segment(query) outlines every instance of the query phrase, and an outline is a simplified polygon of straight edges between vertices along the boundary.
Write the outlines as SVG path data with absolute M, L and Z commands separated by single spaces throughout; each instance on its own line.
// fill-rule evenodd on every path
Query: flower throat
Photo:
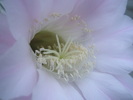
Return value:
M 58 78 L 67 81 L 73 81 L 77 79 L 82 77 L 85 74 L 89 72 L 93 67 L 93 63 L 90 59 L 90 62 L 88 59 L 93 56 L 93 52 L 91 52 L 93 48 L 90 48 L 90 50 L 87 49 L 81 45 L 72 41 L 73 40 L 69 38 L 67 41 L 63 41 L 63 39 L 57 35 L 51 32 L 46 31 L 42 31 L 38 33 L 37 33 L 30 43 L 31 47 L 35 53 L 36 57 L 36 62 L 40 64 L 42 68 L 46 68 L 45 69 L 53 74 Z

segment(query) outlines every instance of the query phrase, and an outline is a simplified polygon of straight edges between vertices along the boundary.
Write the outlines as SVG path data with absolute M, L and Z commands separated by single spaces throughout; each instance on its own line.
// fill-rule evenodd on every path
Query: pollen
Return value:
M 52 46 L 48 46 L 48 48 L 41 47 L 39 50 L 35 50 L 36 59 L 37 61 L 41 66 L 43 68 L 48 69 L 46 70 L 52 73 L 58 78 L 64 80 L 68 82 L 69 81 L 74 81 L 79 78 L 83 77 L 85 74 L 86 73 L 90 72 L 93 68 L 94 64 L 95 63 L 91 60 L 93 56 L 94 58 L 93 46 L 89 46 L 89 48 L 88 49 L 82 46 L 81 44 L 75 43 L 69 38 L 65 43 L 61 43 L 59 38 L 57 34 L 56 37 L 56 39 L 57 43 L 56 43 Z

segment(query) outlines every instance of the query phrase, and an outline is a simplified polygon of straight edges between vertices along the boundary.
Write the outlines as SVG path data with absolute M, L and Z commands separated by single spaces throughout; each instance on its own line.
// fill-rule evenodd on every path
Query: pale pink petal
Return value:
M 105 31 L 100 31 L 100 33 L 99 37 L 95 35 L 95 44 L 97 52 L 96 54 L 97 58 L 96 62 L 97 62 L 96 66 L 96 70 L 107 73 L 111 74 L 114 76 L 128 89 L 132 91 L 133 90 L 133 86 L 130 84 L 133 84 L 133 81 L 130 75 L 128 74 L 132 71 L 133 71 L 133 52 L 133 44 L 132 46 L 133 40 L 132 41 L 133 35 L 133 21 L 129 18 L 127 16 L 123 16 L 123 20 L 119 20 L 122 22 L 120 22 L 115 25 L 111 27 L 111 26 Z
M 131 100 L 133 99 L 132 95 L 133 94 L 129 92 L 127 88 L 126 90 L 126 86 L 125 88 L 117 79 L 110 75 L 105 73 L 93 72 L 94 73 L 90 73 L 92 74 L 81 81 L 77 82 L 78 87 L 80 88 L 86 98 L 86 100 Z M 92 86 L 89 86 L 90 85 Z M 95 89 L 97 90 L 94 90 Z
M 39 74 L 39 80 L 35 88 L 34 89 L 32 96 L 32 100 L 83 100 L 83 99 L 77 91 L 71 86 L 69 84 L 63 83 L 60 81 L 59 82 L 54 78 L 55 77 L 49 74 L 51 73 L 49 73 L 44 70 L 38 70 Z
M 52 11 L 55 12 L 63 14 L 66 14 L 72 11 L 74 7 L 74 6 L 77 2 L 79 0 L 63 0 L 65 1 L 61 0 L 53 0 L 54 2 L 53 1 L 53 5 L 52 9 L 53 7 Z
M 65 94 L 68 99 L 69 100 L 84 100 L 84 99 L 81 93 L 80 94 L 80 90 L 79 92 L 78 90 L 75 85 L 76 84 L 72 84 L 66 83 L 68 84 L 60 82 L 60 84 Z
M 39 20 L 41 18 L 46 17 L 49 12 L 50 12 L 53 4 L 53 0 L 22 0 L 25 7 L 28 12 L 28 14 L 32 20 L 36 20 L 34 19 Z
M 32 94 L 32 100 L 67 100 L 67 98 L 64 93 L 64 92 L 57 81 L 57 80 L 54 79 L 53 76 L 52 76 L 45 71 L 39 70 L 38 69 L 39 75 L 39 79 L 37 84 L 35 88 L 34 89 L 33 93 Z
M 0 14 L 0 55 L 2 55 L 5 51 L 6 53 L 6 49 L 7 50 L 14 44 L 15 40 L 12 35 L 9 29 L 9 27 L 7 21 L 6 16 L 2 14 Z
M 32 52 L 26 39 L 22 38 L 14 44 L 10 49 L 0 57 L 0 98 L 4 99 L 8 100 L 6 99 L 16 98 L 22 96 L 28 96 L 32 91 L 32 89 L 36 83 L 37 79 L 37 72 L 35 66 L 34 60 L 32 56 Z
M 122 33 L 124 35 L 128 35 L 126 36 L 132 35 L 132 31 L 131 30 L 133 26 L 133 20 L 127 16 L 123 15 L 124 16 L 117 21 L 115 21 L 112 25 L 108 26 L 105 27 L 98 30 L 92 29 L 92 34 L 94 38 L 94 42 L 97 43 L 101 42 L 105 40 L 111 39 L 113 39 L 111 38 L 116 36 L 121 38 L 120 35 Z M 126 31 L 129 31 L 127 32 L 126 33 L 126 34 L 123 33 Z M 102 23 L 101 24 L 102 26 Z
M 79 15 L 80 16 L 84 19 L 87 19 L 87 21 L 92 30 L 97 30 L 105 27 L 106 26 L 110 25 L 121 18 L 122 17 L 124 13 L 126 8 L 126 4 L 127 0 L 81 0 L 83 1 L 79 1 L 79 2 L 75 8 L 72 13 L 75 14 Z
M 130 57 L 132 58 L 133 53 L 132 52 L 133 47 L 132 46 L 133 41 L 132 40 L 133 36 L 132 34 L 128 34 L 128 33 L 132 33 L 133 32 L 133 28 L 128 29 L 130 30 L 126 30 L 120 33 L 121 34 L 117 33 L 116 34 L 118 35 L 115 35 L 109 38 L 108 36 L 106 39 L 105 39 L 96 43 L 95 44 L 97 51 L 97 55 L 101 56 L 100 55 L 104 56 L 102 55 L 108 56 L 106 55 L 110 56 L 108 55 L 115 57 L 127 57 L 131 58 Z
M 13 99 L 11 100 L 32 100 L 32 95 L 31 94 L 27 96 L 24 96 Z
M 93 75 L 92 80 L 94 80 L 99 87 L 109 96 L 114 100 L 120 100 L 118 99 L 123 100 L 132 100 L 133 98 L 133 92 L 130 92 L 127 88 L 127 87 L 123 85 L 120 81 L 117 81 L 119 80 L 111 75 L 105 73 L 93 72 L 95 73 L 91 75 Z
M 103 56 L 99 56 L 98 58 L 97 56 L 96 65 L 95 69 L 96 69 L 102 72 L 107 72 L 114 75 L 119 75 L 117 76 L 121 75 L 131 73 L 129 72 L 133 71 L 133 66 L 132 68 L 133 64 L 133 59 L 124 58 L 110 57 Z
M 102 56 L 104 57 L 98 57 L 97 60 L 96 68 L 95 68 L 97 71 L 110 74 L 114 76 L 121 82 L 122 82 L 123 85 L 133 92 L 133 87 L 132 83 L 133 85 L 133 80 L 129 74 L 132 70 L 133 72 L 133 66 L 132 68 L 133 64 L 133 60 L 131 59 L 122 58 L 108 57 Z
M 21 37 L 25 36 L 26 38 L 30 36 L 29 31 L 30 27 L 29 29 L 31 23 L 30 20 L 30 18 L 27 11 L 26 10 L 25 6 L 24 6 L 22 1 L 20 0 L 10 0 L 12 1 L 8 0 L 3 0 L 2 3 L 4 7 L 6 10 L 6 15 L 9 23 L 9 27 L 15 39 L 18 40 L 20 36 Z
M 43 17 L 43 19 L 49 15 L 50 14 L 55 13 L 66 14 L 70 12 L 70 10 L 71 12 L 73 8 L 76 3 L 77 0 L 36 0 L 38 1 L 34 0 L 23 0 L 26 7 L 29 12 L 29 13 L 31 17 L 31 18 L 39 20 L 40 18 L 42 19 Z
M 132 46 L 133 41 L 132 40 L 133 36 L 132 31 L 133 33 L 133 21 L 129 18 L 125 16 L 122 18 L 124 18 L 118 25 L 118 23 L 115 25 L 111 27 L 111 25 L 108 29 L 107 27 L 107 30 L 99 31 L 99 32 L 98 34 L 98 30 L 96 34 L 92 34 L 94 38 L 93 38 L 94 40 L 95 48 L 97 52 L 96 53 L 97 56 L 101 56 L 101 55 L 114 57 L 131 58 L 131 60 L 133 55 L 132 51 L 133 47 Z
M 131 92 L 133 97 L 133 78 L 131 76 L 123 74 L 123 75 L 118 76 L 114 76 L 127 88 L 130 92 L 130 94 Z
M 77 84 L 79 88 L 82 92 L 85 98 L 85 100 L 111 100 L 111 98 L 102 91 L 96 84 L 96 83 L 91 80 L 87 79 L 81 81 L 84 81 L 82 82 L 77 82 Z

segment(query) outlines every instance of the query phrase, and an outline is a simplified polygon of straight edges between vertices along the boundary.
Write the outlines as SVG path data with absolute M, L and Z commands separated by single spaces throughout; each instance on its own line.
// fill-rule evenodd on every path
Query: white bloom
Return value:
M 125 10 L 126 0 L 84 0 L 80 1 L 76 0 L 37 0 L 14 0 L 10 1 L 6 0 L 2 3 L 6 10 L 6 18 L 4 15 L 0 15 L 1 24 L 0 33 L 5 39 L 0 39 L 2 44 L 1 48 L 0 65 L 0 97 L 4 100 L 14 99 L 31 100 L 133 100 L 133 80 L 129 74 L 133 69 L 133 62 L 132 60 L 133 56 L 132 52 L 133 22 L 130 18 L 124 15 Z M 83 75 L 85 71 L 89 71 L 89 74 Z M 2 35 L 3 30 L 7 36 Z M 10 24 L 2 24 L 7 21 Z M 8 41 L 4 40 L 8 37 Z M 6 45 L 10 42 L 10 45 Z

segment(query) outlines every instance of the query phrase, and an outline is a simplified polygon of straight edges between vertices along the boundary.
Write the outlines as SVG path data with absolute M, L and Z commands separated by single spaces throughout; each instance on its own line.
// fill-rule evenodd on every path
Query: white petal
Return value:
M 13 99 L 10 100 L 32 100 L 31 96 L 32 98 L 31 94 L 27 96 L 24 96 Z
M 99 98 L 102 98 L 102 100 L 132 100 L 133 98 L 131 95 L 133 94 L 129 92 L 127 88 L 126 90 L 126 87 L 125 87 L 116 79 L 112 76 L 108 74 L 103 73 L 93 72 L 90 77 L 87 78 L 79 82 L 77 82 L 77 84 L 83 93 L 87 100 L 96 100 L 94 99 L 98 100 L 98 98 L 93 96 L 97 96 L 98 94 Z M 96 91 L 92 89 L 94 88 L 90 87 L 93 86 Z M 90 91 L 95 91 L 91 93 Z M 91 97 L 93 98 L 90 98 Z
M 35 88 L 34 89 L 32 96 L 32 100 L 83 100 L 83 99 L 80 95 L 71 85 L 63 83 L 60 80 L 59 82 L 49 73 L 44 70 L 38 70 L 39 74 L 39 79 L 37 84 Z
M 100 71 L 109 73 L 115 75 L 121 75 L 131 73 L 129 72 L 133 71 L 133 66 L 132 68 L 133 64 L 132 59 L 125 58 L 115 57 L 111 57 L 101 56 L 100 58 L 100 55 L 97 59 L 96 67 L 95 68 Z
M 22 2 L 22 0 L 11 0 L 13 1 L 7 0 L 3 0 L 5 1 L 1 1 L 3 2 L 3 6 L 4 6 L 6 10 L 6 14 L 9 24 L 10 29 L 15 39 L 18 40 L 20 36 L 21 37 L 25 36 L 23 37 L 28 38 L 30 37 L 27 37 L 31 35 L 27 33 L 29 33 L 29 28 L 31 23 L 30 19 L 28 15 L 28 13 L 25 8 Z
M 66 0 L 68 1 L 62 0 L 37 0 L 39 1 L 33 0 L 24 0 L 24 3 L 26 7 L 30 14 L 30 17 L 34 17 L 32 18 L 37 19 L 43 18 L 43 19 L 49 15 L 50 14 L 55 13 L 66 14 L 72 11 L 73 8 L 76 3 L 76 0 Z
M 14 44 L 15 40 L 12 35 L 9 29 L 9 28 L 6 16 L 1 14 L 0 15 L 0 55 L 2 55 L 5 51 L 6 53 L 6 49 L 7 50 Z
M 72 13 L 75 14 L 77 14 L 83 18 L 87 19 L 88 21 L 89 27 L 90 25 L 93 30 L 97 30 L 107 26 L 107 25 L 111 25 L 113 23 L 117 20 L 118 20 L 122 17 L 124 13 L 126 8 L 127 0 L 83 0 L 78 2 L 76 6 Z
M 32 91 L 32 89 L 36 83 L 37 79 L 37 74 L 34 61 L 32 57 L 31 49 L 30 48 L 28 42 L 24 39 L 22 38 L 14 44 L 5 54 L 0 57 L 0 98 L 4 99 L 8 99 L 15 98 L 22 96 L 26 96 L 30 94 Z
M 97 59 L 97 64 L 95 69 L 98 71 L 110 74 L 114 76 L 121 82 L 122 82 L 123 85 L 127 87 L 127 88 L 132 90 L 133 92 L 133 87 L 132 83 L 133 85 L 133 80 L 129 74 L 132 70 L 133 72 L 133 66 L 132 68 L 133 64 L 132 59 L 116 58 L 100 57 Z

